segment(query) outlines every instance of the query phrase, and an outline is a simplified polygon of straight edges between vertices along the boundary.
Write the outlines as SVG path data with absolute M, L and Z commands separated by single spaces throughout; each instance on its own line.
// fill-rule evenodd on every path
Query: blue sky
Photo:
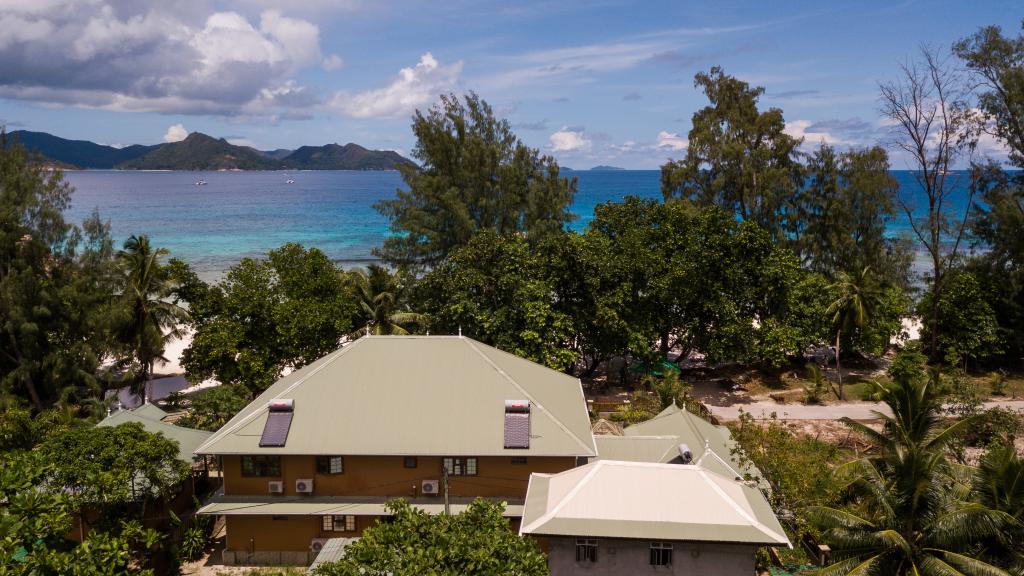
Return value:
M 266 149 L 349 142 L 408 153 L 415 144 L 408 125 L 412 110 L 429 106 L 442 92 L 475 90 L 512 123 L 521 139 L 577 169 L 605 163 L 631 168 L 653 168 L 684 153 L 691 115 L 706 102 L 693 86 L 693 75 L 714 65 L 766 90 L 762 104 L 783 108 L 789 131 L 815 145 L 822 140 L 842 147 L 874 144 L 882 137 L 876 83 L 895 78 L 900 63 L 913 56 L 922 43 L 942 48 L 986 25 L 997 24 L 1013 35 L 1019 34 L 1024 7 L 1018 0 L 901 2 L 638 2 L 594 1 L 480 2 L 398 2 L 359 0 L 284 2 L 268 0 L 0 0 L 0 121 L 10 130 L 23 128 L 116 145 L 157 143 L 197 131 Z

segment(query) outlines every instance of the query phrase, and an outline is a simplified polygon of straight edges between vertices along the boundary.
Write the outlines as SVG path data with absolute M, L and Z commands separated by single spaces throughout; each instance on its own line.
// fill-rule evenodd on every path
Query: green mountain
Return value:
M 591 168 L 590 171 L 620 171 L 624 170 L 624 168 L 606 165 L 599 165 Z
M 294 151 L 290 149 L 282 149 L 269 150 L 265 151 L 258 151 L 262 154 L 269 157 L 280 160 L 286 157 Z
M 281 162 L 266 156 L 252 148 L 230 144 L 224 138 L 218 139 L 194 131 L 181 141 L 165 144 L 146 154 L 133 160 L 120 164 L 117 168 L 128 169 L 159 170 L 226 170 L 230 169 L 253 170 L 271 170 L 281 168 Z
M 21 130 L 8 133 L 10 140 L 18 143 L 31 152 L 38 153 L 59 166 L 79 168 L 110 169 L 121 163 L 131 161 L 156 149 L 160 145 L 152 146 L 134 145 L 122 148 L 97 144 L 89 141 L 64 139 L 47 133 Z
M 321 170 L 392 170 L 403 164 L 414 165 L 411 161 L 392 151 L 369 150 L 356 144 L 315 146 L 304 146 L 296 150 L 282 149 L 262 151 L 250 147 L 233 145 L 222 138 L 218 139 L 196 132 L 192 133 L 183 141 L 150 146 L 134 145 L 123 148 L 102 145 L 87 141 L 65 139 L 45 133 L 19 130 L 9 133 L 8 142 L 16 142 L 43 156 L 45 161 L 64 168 L 163 170 L 269 170 L 292 169 Z
M 351 170 L 394 170 L 404 164 L 412 165 L 411 161 L 392 151 L 372 151 L 353 143 L 349 143 L 343 146 L 336 144 L 330 144 L 322 146 L 304 146 L 299 148 L 282 160 L 286 168 L 315 170 L 322 169 Z

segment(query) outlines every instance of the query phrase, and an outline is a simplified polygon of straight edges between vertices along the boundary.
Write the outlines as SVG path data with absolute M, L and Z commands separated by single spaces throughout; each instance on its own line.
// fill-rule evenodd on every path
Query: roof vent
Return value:
M 692 452 L 687 444 L 683 443 L 678 445 L 678 450 L 682 464 L 690 464 L 693 460 L 693 456 Z
M 526 400 L 505 400 L 504 427 L 504 448 L 518 448 L 522 449 L 529 448 L 530 432 L 530 402 Z
M 294 412 L 294 401 L 290 399 L 274 399 L 269 402 L 267 419 L 262 434 L 259 444 L 260 447 L 281 447 L 285 446 Z

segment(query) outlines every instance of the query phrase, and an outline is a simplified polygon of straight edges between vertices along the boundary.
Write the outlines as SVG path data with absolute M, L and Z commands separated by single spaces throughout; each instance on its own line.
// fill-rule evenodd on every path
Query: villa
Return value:
M 227 532 L 225 564 L 308 564 L 328 539 L 354 537 L 386 515 L 385 502 L 400 496 L 429 513 L 459 512 L 476 496 L 504 502 L 513 529 L 518 530 L 530 476 L 534 473 L 553 474 L 573 469 L 597 456 L 580 380 L 461 336 L 366 336 L 280 379 L 198 448 L 196 454 L 219 457 L 223 472 L 223 491 L 201 509 L 199 513 L 225 516 Z

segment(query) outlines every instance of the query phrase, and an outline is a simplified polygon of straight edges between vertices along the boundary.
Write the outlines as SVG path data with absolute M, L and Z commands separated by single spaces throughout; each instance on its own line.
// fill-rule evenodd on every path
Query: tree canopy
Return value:
M 441 96 L 441 102 L 424 113 L 418 110 L 413 117 L 412 129 L 417 141 L 411 155 L 420 162 L 421 167 L 401 166 L 400 171 L 408 190 L 398 189 L 395 199 L 381 201 L 374 207 L 389 219 L 394 235 L 386 239 L 377 253 L 391 264 L 419 267 L 439 264 L 454 248 L 464 245 L 478 232 L 488 230 L 500 235 L 521 234 L 533 242 L 560 231 L 572 218 L 569 208 L 576 190 L 576 179 L 561 178 L 557 161 L 522 143 L 513 132 L 507 120 L 496 118 L 489 104 L 471 92 L 461 99 L 453 94 Z
M 225 279 L 213 287 L 205 283 L 192 274 L 185 279 L 180 290 L 190 304 L 194 334 L 191 346 L 184 352 L 182 363 L 191 378 L 197 381 L 214 377 L 223 384 L 242 384 L 257 393 L 278 379 L 286 368 L 299 368 L 338 348 L 342 337 L 351 331 L 355 302 L 335 266 L 323 252 L 314 248 L 307 249 L 297 244 L 287 244 L 278 249 L 270 251 L 265 259 L 246 259 L 229 270 Z
M 696 75 L 694 85 L 705 93 L 710 104 L 694 113 L 685 158 L 662 165 L 661 188 L 665 199 L 686 198 L 704 205 L 717 205 L 763 227 L 775 241 L 784 239 L 784 223 L 781 217 L 802 181 L 802 168 L 798 160 L 798 146 L 802 142 L 786 133 L 782 110 L 774 107 L 762 112 L 758 107 L 758 100 L 765 90 L 728 75 L 719 66 Z
M 388 503 L 387 508 L 393 519 L 378 524 L 364 531 L 360 539 L 346 546 L 344 558 L 336 562 L 321 564 L 314 573 L 318 576 L 416 576 L 427 574 L 438 576 L 487 575 L 546 576 L 549 572 L 546 559 L 535 541 L 515 534 L 510 528 L 509 521 L 502 516 L 504 505 L 479 499 L 470 504 L 466 511 L 456 515 L 429 515 L 410 506 L 406 501 L 399 499 Z

